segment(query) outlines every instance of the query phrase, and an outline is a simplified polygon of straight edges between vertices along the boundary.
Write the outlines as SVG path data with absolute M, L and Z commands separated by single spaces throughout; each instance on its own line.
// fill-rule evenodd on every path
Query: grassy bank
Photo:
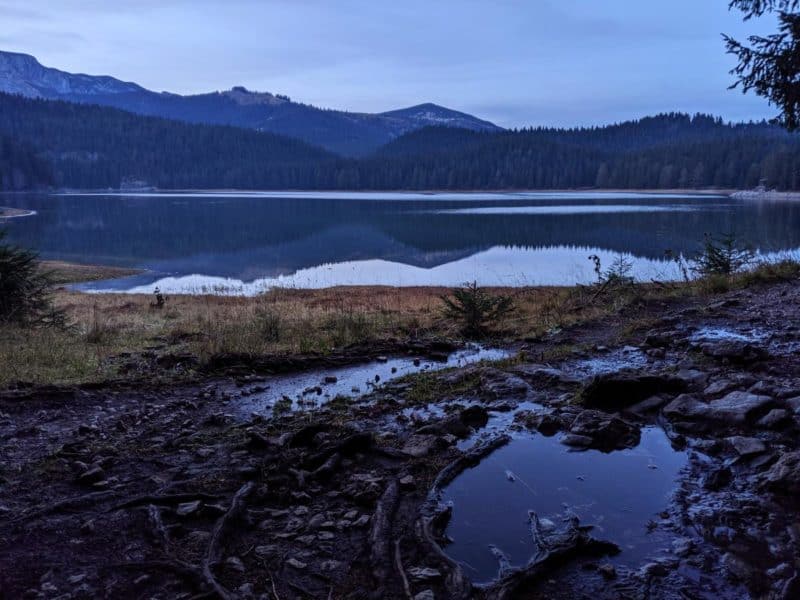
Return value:
M 175 378 L 176 373 L 151 369 L 155 359 L 169 355 L 192 355 L 200 365 L 214 355 L 228 352 L 262 354 L 328 353 L 354 343 L 436 337 L 458 338 L 459 327 L 443 315 L 441 296 L 452 291 L 446 288 L 341 287 L 319 290 L 277 289 L 252 298 L 187 295 L 168 297 L 163 307 L 157 307 L 152 296 L 126 294 L 86 294 L 59 288 L 54 292 L 54 304 L 66 314 L 68 328 L 34 328 L 0 324 L 0 388 L 18 381 L 37 383 L 82 383 L 143 374 Z M 796 278 L 800 270 L 796 262 L 787 261 L 773 265 L 763 265 L 732 277 L 711 277 L 682 283 L 609 286 L 490 289 L 491 294 L 507 294 L 513 298 L 515 310 L 494 327 L 492 343 L 499 344 L 534 338 L 554 329 L 622 313 L 630 323 L 641 306 L 687 296 L 710 296 L 728 289 Z M 62 266 L 55 274 L 59 281 L 87 277 L 87 270 L 108 276 L 102 268 Z M 137 362 L 151 366 L 130 370 Z M 179 376 L 192 376 L 186 370 Z

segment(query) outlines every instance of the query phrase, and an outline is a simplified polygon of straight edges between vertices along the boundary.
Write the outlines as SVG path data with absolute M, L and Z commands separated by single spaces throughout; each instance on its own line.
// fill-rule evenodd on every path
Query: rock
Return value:
M 187 502 L 179 504 L 177 508 L 176 512 L 178 516 L 186 516 L 191 515 L 197 512 L 200 509 L 201 503 L 200 499 L 195 501 Z
M 360 528 L 365 527 L 369 524 L 370 520 L 370 515 L 363 515 L 359 517 L 359 518 L 352 522 L 352 527 Z
M 254 552 L 256 556 L 262 559 L 266 559 L 272 557 L 277 551 L 277 546 L 273 545 L 259 545 L 254 548 Z
M 662 413 L 671 420 L 704 418 L 708 412 L 708 404 L 699 400 L 694 396 L 690 394 L 681 394 L 663 408 Z
M 538 432 L 547 437 L 553 436 L 564 428 L 564 423 L 556 416 L 550 413 L 529 413 L 523 420 L 526 427 L 537 430 Z
M 483 407 L 479 405 L 473 405 L 462 410 L 459 416 L 460 420 L 466 425 L 470 427 L 477 428 L 485 426 L 488 421 L 489 417 L 487 410 Z
M 435 600 L 434 592 L 430 588 L 418 593 L 414 596 L 413 600 Z
M 734 390 L 719 400 L 710 402 L 708 418 L 723 423 L 735 425 L 739 425 L 754 421 L 760 414 L 764 414 L 774 402 L 772 397 Z
M 414 477 L 411 475 L 407 475 L 399 479 L 399 483 L 402 489 L 413 489 L 416 485 Z
M 241 573 L 245 573 L 245 566 L 240 558 L 232 556 L 233 557 L 228 557 L 225 561 L 225 566 L 229 569 Z
M 707 474 L 704 479 L 703 486 L 710 491 L 717 491 L 728 485 L 732 479 L 732 473 L 730 469 L 726 467 L 722 468 L 716 469 Z
M 800 415 L 800 396 L 791 397 L 786 399 L 785 402 L 794 413 Z
M 793 496 L 800 494 L 800 451 L 793 451 L 780 456 L 779 460 L 767 471 L 764 481 L 764 486 L 769 489 L 777 493 Z
M 571 433 L 566 433 L 558 440 L 564 445 L 572 447 L 589 448 L 592 444 L 593 440 L 589 437 Z
M 441 448 L 446 445 L 437 435 L 423 435 L 413 434 L 406 442 L 401 450 L 404 454 L 417 458 L 423 457 L 428 455 L 436 449 Z
M 482 393 L 492 400 L 521 400 L 526 398 L 531 391 L 530 387 L 526 381 L 515 375 L 496 369 L 484 369 L 481 374 L 480 388 Z
M 303 570 L 307 568 L 307 564 L 291 556 L 286 562 L 287 565 L 295 569 L 299 570 Z
M 586 407 L 612 411 L 624 409 L 660 393 L 676 394 L 685 390 L 688 384 L 682 379 L 667 375 L 643 375 L 635 373 L 619 372 L 595 376 L 581 393 L 581 400 Z
M 573 384 L 577 384 L 580 380 L 565 373 L 564 371 L 543 365 L 526 363 L 513 368 L 512 372 L 518 375 L 531 384 L 536 385 Z
M 321 527 L 323 523 L 327 521 L 326 515 L 319 513 L 311 517 L 308 521 L 307 525 L 309 529 L 317 529 Z
M 679 557 L 684 558 L 691 554 L 693 550 L 694 546 L 694 542 L 689 538 L 678 538 L 672 542 L 672 553 Z
M 637 415 L 645 415 L 658 410 L 664 406 L 669 401 L 668 397 L 660 395 L 655 395 L 629 407 L 628 411 Z
M 730 426 L 743 425 L 754 420 L 761 414 L 765 413 L 774 402 L 770 396 L 761 396 L 741 391 L 734 391 L 720 399 L 707 403 L 699 401 L 696 397 L 686 394 L 680 396 L 668 404 L 663 410 L 663 414 L 672 420 L 706 420 Z
M 587 437 L 591 439 L 590 447 L 608 451 L 636 446 L 640 440 L 640 429 L 617 417 L 603 412 L 592 410 L 584 410 L 576 416 L 570 428 L 570 434 Z
M 756 422 L 758 426 L 765 429 L 779 429 L 788 424 L 790 420 L 790 412 L 784 409 L 772 409 L 763 417 Z
M 675 375 L 689 386 L 696 389 L 703 388 L 707 386 L 709 375 L 702 371 L 695 369 L 688 368 L 686 369 L 682 369 Z
M 735 382 L 728 379 L 721 379 L 713 382 L 707 386 L 703 393 L 706 396 L 716 397 L 726 393 L 734 389 L 737 385 Z
M 741 436 L 733 436 L 725 439 L 731 447 L 741 456 L 745 457 L 760 454 L 766 451 L 766 444 L 757 438 Z
M 597 567 L 598 572 L 606 579 L 610 580 L 615 578 L 617 574 L 615 567 L 609 563 L 605 563 Z
M 325 560 L 320 563 L 320 569 L 323 573 L 328 572 L 334 572 L 339 570 L 344 564 L 340 561 L 329 559 L 330 560 Z
M 736 581 L 748 581 L 752 578 L 753 569 L 744 560 L 729 552 L 722 556 L 720 562 L 729 579 Z
M 105 471 L 99 466 L 95 466 L 80 474 L 77 478 L 77 482 L 83 485 L 91 485 L 99 482 L 105 479 Z
M 725 360 L 732 363 L 743 364 L 748 364 L 767 359 L 769 355 L 768 351 L 764 348 L 751 342 L 747 341 L 731 339 L 721 339 L 702 343 L 699 347 L 700 351 L 707 356 L 719 360 Z
M 407 570 L 408 575 L 413 582 L 424 582 L 436 580 L 442 578 L 442 574 L 438 569 L 427 567 L 412 567 Z
M 324 383 L 327 384 L 334 384 L 338 382 L 338 378 L 335 376 L 329 375 L 324 377 Z

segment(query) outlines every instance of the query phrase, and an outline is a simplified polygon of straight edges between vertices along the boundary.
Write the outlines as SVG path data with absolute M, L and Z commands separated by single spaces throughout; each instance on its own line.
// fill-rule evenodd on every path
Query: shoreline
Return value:
M 37 214 L 36 210 L 21 209 L 8 207 L 4 207 L 0 206 L 0 221 L 13 218 L 17 218 L 33 216 Z
M 275 189 L 201 188 L 160 189 L 146 190 L 90 189 L 82 190 L 65 188 L 52 190 L 48 193 L 56 195 L 110 194 L 115 195 L 143 195 L 207 193 L 248 194 L 379 194 L 414 194 L 425 195 L 448 194 L 513 194 L 517 193 L 536 194 L 575 193 L 616 193 L 666 195 L 683 194 L 709 196 L 728 196 L 737 192 L 737 190 L 724 188 L 716 189 L 682 189 L 678 188 L 662 189 L 636 188 L 629 189 L 619 188 L 568 188 L 530 189 L 526 188 L 458 189 L 362 189 L 355 190 L 341 189 Z
M 800 191 L 791 192 L 765 191 L 750 190 L 750 191 L 736 191 L 729 196 L 733 199 L 742 200 L 759 200 L 782 201 L 796 201 L 800 200 Z

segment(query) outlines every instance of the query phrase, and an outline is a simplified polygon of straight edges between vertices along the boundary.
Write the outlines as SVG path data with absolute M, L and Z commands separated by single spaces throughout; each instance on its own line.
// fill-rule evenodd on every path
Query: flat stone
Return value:
M 740 425 L 752 420 L 755 415 L 760 412 L 765 412 L 774 401 L 770 396 L 758 395 L 741 391 L 733 391 L 720 399 L 710 403 L 708 417 L 712 420 L 719 421 L 724 423 Z
M 702 418 L 706 416 L 708 411 L 708 404 L 699 400 L 695 396 L 688 394 L 681 394 L 663 408 L 663 413 L 666 417 L 674 420 L 678 420 Z

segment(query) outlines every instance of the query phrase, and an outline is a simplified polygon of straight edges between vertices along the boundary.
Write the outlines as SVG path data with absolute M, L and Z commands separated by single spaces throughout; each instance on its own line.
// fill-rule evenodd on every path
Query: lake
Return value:
M 598 254 L 605 268 L 620 254 L 633 261 L 632 273 L 639 279 L 674 279 L 680 276 L 674 264 L 664 260 L 666 250 L 692 255 L 700 248 L 704 234 L 734 233 L 765 254 L 797 251 L 800 246 L 800 202 L 736 200 L 724 196 L 595 192 L 553 193 L 512 192 L 502 193 L 222 192 L 0 194 L 0 205 L 37 211 L 33 216 L 5 220 L 11 240 L 39 251 L 43 258 L 145 269 L 141 275 L 79 286 L 85 290 L 151 293 L 155 285 L 167 292 L 252 294 L 274 286 L 312 288 L 340 285 L 455 286 L 471 280 L 485 286 L 568 285 L 592 282 L 595 276 L 589 255 Z

